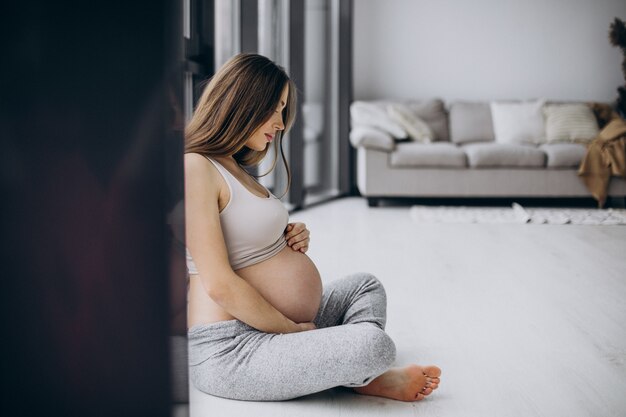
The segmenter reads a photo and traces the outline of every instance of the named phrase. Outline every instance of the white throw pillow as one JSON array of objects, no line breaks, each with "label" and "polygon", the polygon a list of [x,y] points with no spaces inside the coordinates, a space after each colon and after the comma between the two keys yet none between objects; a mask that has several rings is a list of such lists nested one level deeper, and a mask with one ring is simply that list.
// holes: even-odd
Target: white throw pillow
[{"label": "white throw pillow", "polygon": [[544,103],[544,99],[530,102],[490,102],[495,138],[496,143],[509,144],[540,143],[545,142],[545,127],[544,118],[542,110]]},{"label": "white throw pillow", "polygon": [[352,122],[352,126],[368,126],[373,127],[388,133],[395,138],[400,139],[405,138],[408,136],[406,131],[397,123],[390,118],[384,107],[373,103],[369,103],[361,101],[356,101],[351,104],[350,110]]},{"label": "white throw pillow", "polygon": [[407,133],[413,141],[423,143],[431,143],[434,139],[434,133],[427,123],[415,115],[408,106],[401,104],[391,104],[387,106],[387,111],[392,120],[398,123]]},{"label": "white throw pillow", "polygon": [[589,141],[593,139],[598,135],[599,131],[596,118],[591,108],[583,103],[551,105],[544,107],[544,113],[546,120],[546,138],[548,143],[561,142],[567,142],[576,140],[585,141]]},{"label": "white throw pillow", "polygon": [[355,147],[362,147],[386,151],[390,151],[395,149],[395,143],[393,138],[387,133],[371,127],[363,126],[356,126],[351,129],[349,137],[351,144]]}]

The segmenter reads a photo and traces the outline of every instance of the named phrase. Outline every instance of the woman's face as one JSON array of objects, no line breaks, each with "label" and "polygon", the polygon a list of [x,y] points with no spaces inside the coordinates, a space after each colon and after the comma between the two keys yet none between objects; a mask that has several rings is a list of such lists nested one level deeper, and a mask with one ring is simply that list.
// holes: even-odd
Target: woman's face
[{"label": "woman's face", "polygon": [[259,127],[250,137],[245,144],[248,148],[258,151],[264,151],[268,143],[273,141],[277,131],[282,131],[285,127],[283,121],[282,112],[286,105],[290,88],[286,85],[282,92],[280,102],[269,120]]}]

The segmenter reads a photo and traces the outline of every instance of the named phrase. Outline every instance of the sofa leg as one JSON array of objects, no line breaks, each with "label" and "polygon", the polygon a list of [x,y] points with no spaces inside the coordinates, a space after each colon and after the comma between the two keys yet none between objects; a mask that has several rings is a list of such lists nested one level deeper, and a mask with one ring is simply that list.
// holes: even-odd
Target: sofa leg
[{"label": "sofa leg", "polygon": [[379,203],[379,199],[378,198],[368,197],[367,199],[369,208],[370,207],[378,207]]}]

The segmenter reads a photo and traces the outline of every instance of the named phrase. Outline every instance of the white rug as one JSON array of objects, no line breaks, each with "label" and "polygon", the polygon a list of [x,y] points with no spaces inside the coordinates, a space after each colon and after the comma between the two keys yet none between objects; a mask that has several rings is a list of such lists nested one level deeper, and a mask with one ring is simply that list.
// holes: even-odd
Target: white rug
[{"label": "white rug", "polygon": [[626,209],[573,209],[551,208],[525,208],[514,202],[512,207],[495,208],[491,207],[463,207],[441,206],[437,207],[431,206],[411,206],[410,215],[413,221],[420,223],[488,223],[553,224],[604,225],[626,225]]}]

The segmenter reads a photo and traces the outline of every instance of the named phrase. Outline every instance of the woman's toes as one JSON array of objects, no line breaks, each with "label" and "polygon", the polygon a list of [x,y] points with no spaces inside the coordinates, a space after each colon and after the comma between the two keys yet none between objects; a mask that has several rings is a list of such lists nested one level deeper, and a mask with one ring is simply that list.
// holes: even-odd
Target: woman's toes
[{"label": "woman's toes", "polygon": [[415,397],[416,402],[417,401],[420,401],[424,399],[426,397],[423,394],[419,393],[417,393]]},{"label": "woman's toes", "polygon": [[426,387],[422,389],[420,393],[424,395],[429,395],[433,392],[432,388],[428,387]]},{"label": "woman's toes", "polygon": [[441,369],[435,366],[427,366],[422,368],[425,375],[431,378],[436,378],[440,377],[441,373]]}]

